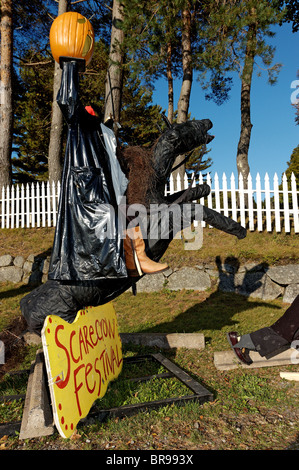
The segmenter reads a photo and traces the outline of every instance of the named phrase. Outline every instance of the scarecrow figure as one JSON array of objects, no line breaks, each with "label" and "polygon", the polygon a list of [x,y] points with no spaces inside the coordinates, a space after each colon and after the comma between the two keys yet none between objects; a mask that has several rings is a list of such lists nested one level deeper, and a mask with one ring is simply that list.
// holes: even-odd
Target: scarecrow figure
[{"label": "scarecrow figure", "polygon": [[[176,157],[209,142],[214,138],[207,133],[213,127],[210,119],[198,120],[175,125],[162,134],[151,150],[146,152],[139,147],[120,150],[111,129],[103,124],[92,108],[82,106],[79,97],[79,72],[91,58],[90,52],[93,42],[93,32],[90,23],[80,15],[71,12],[59,16],[53,23],[50,36],[57,38],[62,30],[66,31],[74,25],[79,28],[84,28],[85,34],[77,51],[69,53],[60,47],[54,58],[61,64],[62,78],[57,100],[68,126],[68,133],[55,235],[47,282],[35,289],[21,300],[21,309],[30,330],[40,333],[47,315],[54,314],[69,322],[73,322],[78,311],[87,306],[97,306],[112,300],[131,287],[144,275],[163,271],[168,266],[159,262],[176,233],[195,220],[202,220],[214,227],[240,239],[246,237],[246,229],[236,222],[202,205],[200,219],[195,201],[209,194],[210,188],[206,183],[167,197],[163,195]],[[133,204],[141,205],[148,210],[152,204],[163,204],[164,211],[158,213],[154,220],[148,217],[142,233],[140,224],[130,224],[136,218],[125,215],[125,224],[121,216]],[[156,223],[158,237],[148,237],[149,227]],[[179,227],[173,213],[174,204],[181,209]],[[183,208],[187,202],[189,209],[187,220]],[[63,34],[59,41],[69,43]],[[166,237],[165,232],[165,218],[167,218]]]}]

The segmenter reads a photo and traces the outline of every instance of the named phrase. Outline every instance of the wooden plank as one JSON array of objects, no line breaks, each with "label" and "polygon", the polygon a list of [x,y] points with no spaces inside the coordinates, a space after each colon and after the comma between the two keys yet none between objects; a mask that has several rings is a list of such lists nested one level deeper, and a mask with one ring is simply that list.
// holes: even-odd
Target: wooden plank
[{"label": "wooden plank", "polygon": [[44,436],[53,434],[54,430],[53,419],[48,393],[46,386],[44,366],[44,358],[42,350],[38,350],[36,354],[36,359],[31,365],[27,388],[25,403],[19,438],[22,439]]}]

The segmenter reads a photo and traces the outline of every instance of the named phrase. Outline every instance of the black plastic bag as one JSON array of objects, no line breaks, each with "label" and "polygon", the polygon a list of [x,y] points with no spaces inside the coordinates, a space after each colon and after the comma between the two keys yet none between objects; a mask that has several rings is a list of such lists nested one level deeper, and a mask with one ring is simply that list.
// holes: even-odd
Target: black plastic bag
[{"label": "black plastic bag", "polygon": [[117,204],[111,174],[109,158],[101,135],[100,120],[87,112],[78,97],[78,66],[76,60],[68,62],[63,62],[62,81],[57,100],[68,126],[68,133],[56,229],[48,278],[52,280],[69,281],[84,281],[127,277],[127,273],[124,258],[122,234],[123,230],[118,219]]}]

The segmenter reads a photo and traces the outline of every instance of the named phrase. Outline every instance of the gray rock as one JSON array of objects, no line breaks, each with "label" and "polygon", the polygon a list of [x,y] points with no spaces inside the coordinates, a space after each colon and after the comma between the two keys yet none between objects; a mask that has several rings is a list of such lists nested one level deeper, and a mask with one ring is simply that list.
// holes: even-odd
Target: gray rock
[{"label": "gray rock", "polygon": [[41,263],[41,268],[40,268],[43,274],[47,274],[49,269],[49,260],[47,259],[43,259]]},{"label": "gray rock", "polygon": [[21,282],[23,273],[22,269],[18,267],[14,266],[8,266],[4,267],[0,267],[0,282],[4,282],[9,281],[7,282],[17,283]]},{"label": "gray rock", "polygon": [[[265,274],[261,272],[254,272],[250,273],[245,273],[245,275],[237,275],[237,292],[243,295],[255,298],[259,298],[265,300],[273,300],[283,294],[283,288],[279,285],[274,282]],[[242,283],[240,280],[243,276]]]},{"label": "gray rock", "polygon": [[219,277],[219,271],[217,269],[213,269],[207,268],[209,269],[205,269],[205,271],[209,276],[217,278]]},{"label": "gray rock", "polygon": [[14,263],[14,265],[20,268],[22,268],[24,264],[24,260],[23,256],[16,256],[13,263]]},{"label": "gray rock", "polygon": [[199,291],[204,291],[211,287],[211,281],[209,275],[201,270],[194,268],[187,268],[187,267],[173,273],[168,279],[169,283],[168,281],[167,287],[171,290],[176,290],[185,289]]},{"label": "gray rock", "polygon": [[295,264],[297,265],[289,265],[281,266],[269,267],[267,271],[267,275],[275,282],[281,285],[285,285],[297,283],[299,278],[299,264]]},{"label": "gray rock", "polygon": [[283,302],[288,303],[292,303],[299,293],[299,283],[295,283],[297,284],[290,284],[286,287],[285,292],[283,298]]},{"label": "gray rock", "polygon": [[137,292],[154,292],[162,290],[164,286],[165,280],[163,273],[159,273],[157,274],[147,275],[143,277],[138,281],[137,288]]},{"label": "gray rock", "polygon": [[33,263],[35,259],[35,255],[34,254],[30,254],[27,259],[27,261],[31,262],[32,263]]},{"label": "gray rock", "polygon": [[255,262],[246,262],[243,267],[246,273],[247,272],[251,272],[249,273],[256,272],[265,272],[265,265],[264,263],[260,263],[258,264]]},{"label": "gray rock", "polygon": [[233,292],[250,297],[263,299],[264,300],[273,300],[283,294],[283,288],[274,282],[263,272],[242,272],[234,275],[221,273],[219,280],[218,289],[224,292]]},{"label": "gray rock", "polygon": [[23,266],[24,273],[28,273],[32,272],[33,268],[33,262],[26,260]]},{"label": "gray rock", "polygon": [[170,268],[166,269],[164,272],[163,270],[163,275],[166,279],[167,278],[172,274],[173,270]]},{"label": "gray rock", "polygon": [[25,331],[23,335],[23,338],[26,344],[31,345],[41,345],[42,341],[41,336],[33,332]]},{"label": "gray rock", "polygon": [[235,279],[235,275],[231,273],[229,273],[221,272],[219,275],[218,290],[224,292],[235,292],[236,290]]},{"label": "gray rock", "polygon": [[4,267],[9,266],[13,264],[13,257],[10,255],[4,255],[0,256],[0,267]]},{"label": "gray rock", "polygon": [[202,270],[204,269],[204,265],[203,264],[199,264],[195,266],[197,269]]}]

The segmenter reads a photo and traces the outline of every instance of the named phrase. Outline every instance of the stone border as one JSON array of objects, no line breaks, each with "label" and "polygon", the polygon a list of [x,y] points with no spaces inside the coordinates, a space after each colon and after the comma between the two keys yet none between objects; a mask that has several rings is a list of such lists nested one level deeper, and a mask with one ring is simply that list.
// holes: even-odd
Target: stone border
[{"label": "stone border", "polygon": [[[156,292],[166,288],[172,291],[182,290],[205,291],[215,286],[222,292],[231,292],[254,298],[270,301],[282,296],[283,302],[291,303],[299,293],[299,264],[292,264],[281,266],[269,266],[264,263],[258,264],[251,262],[240,265],[236,258],[227,258],[223,263],[219,258],[213,263],[205,263],[192,267],[183,267],[179,269],[171,269],[159,274],[145,276],[137,282],[137,292]],[[47,280],[50,258],[31,254],[26,260],[21,256],[0,255],[0,282],[22,283],[32,285],[37,285]]]}]

